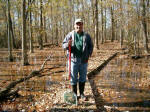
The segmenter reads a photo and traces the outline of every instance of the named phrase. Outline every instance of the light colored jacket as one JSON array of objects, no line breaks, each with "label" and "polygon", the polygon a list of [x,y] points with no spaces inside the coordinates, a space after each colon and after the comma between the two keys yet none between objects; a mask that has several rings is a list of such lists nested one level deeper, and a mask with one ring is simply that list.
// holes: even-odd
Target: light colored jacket
[{"label": "light colored jacket", "polygon": [[[93,49],[93,43],[91,38],[89,34],[85,32],[84,31],[83,42],[83,52],[82,50],[83,53],[81,57],[81,59],[82,63],[86,63],[91,55],[92,55]],[[72,39],[71,54],[71,60],[74,62],[76,62],[77,57],[75,56],[75,52],[74,51],[75,47],[74,42],[75,44],[74,39],[74,31],[75,33],[74,29],[72,32],[69,32],[63,41],[63,45],[62,45],[65,50],[67,50],[67,56],[69,56],[69,49],[68,42],[71,38]]]}]

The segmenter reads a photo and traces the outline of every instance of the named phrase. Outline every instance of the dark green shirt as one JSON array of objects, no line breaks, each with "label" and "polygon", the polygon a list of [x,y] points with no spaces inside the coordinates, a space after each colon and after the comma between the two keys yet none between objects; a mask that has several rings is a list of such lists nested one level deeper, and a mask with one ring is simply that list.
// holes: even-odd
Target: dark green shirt
[{"label": "dark green shirt", "polygon": [[82,56],[83,44],[83,32],[80,34],[79,34],[75,32],[74,34],[75,40],[75,53],[76,57],[80,58]]}]

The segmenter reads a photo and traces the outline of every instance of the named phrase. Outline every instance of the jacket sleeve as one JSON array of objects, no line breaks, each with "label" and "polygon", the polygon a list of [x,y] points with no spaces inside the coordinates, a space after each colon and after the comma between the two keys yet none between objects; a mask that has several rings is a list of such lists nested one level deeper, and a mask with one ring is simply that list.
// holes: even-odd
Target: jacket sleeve
[{"label": "jacket sleeve", "polygon": [[68,33],[63,41],[62,46],[65,50],[68,50],[69,49],[68,42],[68,41],[72,38],[71,33]]},{"label": "jacket sleeve", "polygon": [[90,36],[91,35],[88,35],[89,39],[88,37],[88,46],[89,52],[89,56],[91,56],[93,51],[93,42]]}]

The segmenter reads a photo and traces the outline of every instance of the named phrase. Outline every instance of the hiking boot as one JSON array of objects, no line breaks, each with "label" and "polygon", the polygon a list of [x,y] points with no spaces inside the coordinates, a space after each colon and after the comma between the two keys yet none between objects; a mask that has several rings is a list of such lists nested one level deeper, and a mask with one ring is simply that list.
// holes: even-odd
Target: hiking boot
[{"label": "hiking boot", "polygon": [[72,85],[72,91],[77,97],[77,83],[76,85]]},{"label": "hiking boot", "polygon": [[79,82],[79,86],[80,98],[81,100],[86,101],[87,99],[84,94],[85,82]]},{"label": "hiking boot", "polygon": [[79,82],[79,89],[80,95],[84,94],[84,92],[85,82]]}]

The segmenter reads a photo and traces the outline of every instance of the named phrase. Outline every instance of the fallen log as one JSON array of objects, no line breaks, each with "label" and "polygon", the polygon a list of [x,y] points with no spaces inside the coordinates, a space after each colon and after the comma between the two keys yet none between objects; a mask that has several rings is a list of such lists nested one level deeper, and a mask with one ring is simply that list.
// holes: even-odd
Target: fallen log
[{"label": "fallen log", "polygon": [[10,83],[6,88],[2,88],[0,92],[0,102],[13,95],[15,95],[15,92],[16,94],[19,90],[19,89],[18,87],[16,91],[11,90],[14,88],[15,88],[16,85],[20,83],[28,80],[33,77],[38,76],[40,76],[42,71],[44,70],[44,67],[47,61],[50,60],[50,56],[47,58],[46,59],[39,70],[35,70],[33,71],[27,76],[23,78],[21,78],[17,80]]}]

